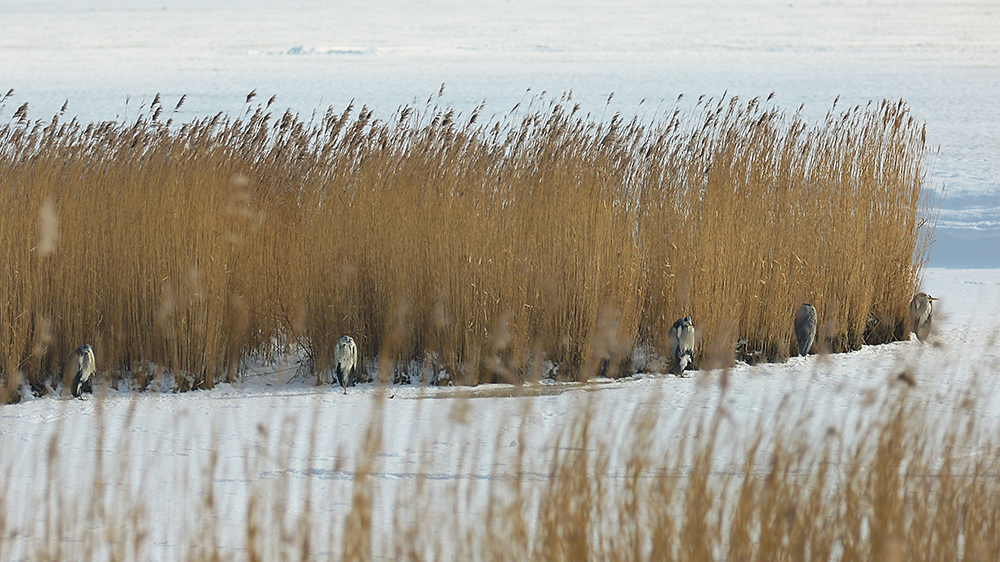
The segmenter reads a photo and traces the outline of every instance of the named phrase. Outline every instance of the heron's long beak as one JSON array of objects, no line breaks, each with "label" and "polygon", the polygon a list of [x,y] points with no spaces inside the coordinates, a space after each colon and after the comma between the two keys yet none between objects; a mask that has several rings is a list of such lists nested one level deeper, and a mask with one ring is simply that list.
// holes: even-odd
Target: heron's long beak
[{"label": "heron's long beak", "polygon": [[937,301],[941,299],[933,297],[932,297],[928,297],[928,300],[931,301]]}]

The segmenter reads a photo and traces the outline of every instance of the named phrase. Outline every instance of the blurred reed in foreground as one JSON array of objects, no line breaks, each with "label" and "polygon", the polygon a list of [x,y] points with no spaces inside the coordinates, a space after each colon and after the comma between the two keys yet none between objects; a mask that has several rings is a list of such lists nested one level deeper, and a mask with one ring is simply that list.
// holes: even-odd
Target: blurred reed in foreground
[{"label": "blurred reed in foreground", "polygon": [[[412,436],[403,450],[389,448],[383,436],[399,430],[403,398],[389,402],[380,393],[365,425],[342,425],[347,441],[321,443],[329,422],[318,414],[260,421],[255,431],[211,432],[231,441],[208,443],[203,415],[184,424],[162,413],[163,404],[143,403],[123,417],[120,397],[98,408],[93,425],[61,425],[48,443],[5,443],[23,454],[49,454],[29,464],[38,467],[38,490],[0,488],[0,559],[61,560],[146,560],[165,554],[179,560],[514,560],[839,561],[993,561],[1000,550],[1000,460],[996,446],[997,422],[969,399],[942,417],[939,406],[898,382],[862,407],[857,428],[842,415],[785,408],[727,412],[721,393],[717,408],[691,408],[680,423],[666,422],[655,396],[610,413],[597,392],[566,416],[564,425],[540,437],[527,420],[548,408],[526,398],[513,443],[498,438],[493,449],[476,446],[485,428],[462,417],[472,406],[468,400],[452,400],[452,425]],[[454,466],[420,453],[418,463],[400,473],[400,459],[442,441],[462,443]],[[151,457],[148,438],[162,430],[190,447]],[[141,459],[175,471],[169,483],[147,481]],[[597,420],[613,418],[614,437]],[[830,418],[830,426],[813,427],[817,415]],[[115,458],[103,457],[109,446],[118,448]],[[82,455],[63,452],[71,442]],[[499,400],[477,408],[499,408]]]}]

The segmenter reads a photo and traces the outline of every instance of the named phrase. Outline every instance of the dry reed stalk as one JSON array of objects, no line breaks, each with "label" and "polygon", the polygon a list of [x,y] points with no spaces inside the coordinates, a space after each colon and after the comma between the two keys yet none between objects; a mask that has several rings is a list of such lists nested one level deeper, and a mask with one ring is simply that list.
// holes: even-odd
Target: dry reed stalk
[{"label": "dry reed stalk", "polygon": [[372,514],[374,497],[373,473],[376,469],[379,455],[382,445],[383,422],[381,418],[384,406],[385,396],[381,392],[375,398],[376,404],[374,408],[373,421],[366,429],[361,454],[356,467],[350,509],[344,522],[341,560],[360,562],[373,559],[374,533],[372,525]]},{"label": "dry reed stalk", "polygon": [[370,364],[388,361],[393,372],[404,375],[413,363],[438,383],[518,382],[539,375],[581,381],[598,374],[627,375],[637,344],[664,354],[666,331],[676,318],[691,314],[701,334],[696,360],[706,355],[705,342],[747,360],[780,360],[788,356],[792,313],[802,300],[814,303],[827,330],[822,345],[834,352],[905,337],[906,306],[926,256],[929,212],[920,196],[924,183],[924,131],[902,102],[879,102],[834,113],[817,125],[756,99],[700,100],[692,110],[671,109],[649,123],[616,115],[602,122],[582,113],[566,97],[535,101],[522,113],[485,121],[440,107],[404,108],[387,121],[352,107],[305,121],[287,111],[277,119],[261,104],[235,117],[220,114],[173,126],[159,121],[160,102],[129,123],[12,122],[0,127],[0,188],[13,195],[0,218],[0,246],[7,258],[0,275],[0,369],[11,401],[19,372],[37,393],[52,382],[67,351],[85,341],[94,344],[103,378],[115,384],[146,384],[146,372],[161,368],[172,374],[179,391],[235,380],[244,359],[274,354],[284,342],[304,345],[320,379],[331,365],[333,345],[342,333],[353,335]]},{"label": "dry reed stalk", "polygon": [[[353,463],[356,469],[349,502],[326,517],[311,517],[313,485],[293,486],[287,477],[301,466],[312,467],[313,448],[322,424],[321,416],[312,416],[311,438],[297,442],[311,453],[298,461],[290,445],[298,431],[293,419],[274,420],[283,429],[272,437],[263,427],[253,435],[243,477],[247,482],[245,555],[250,559],[308,559],[336,551],[345,560],[391,555],[410,561],[460,556],[472,560],[600,559],[609,561],[730,559],[735,561],[874,560],[990,560],[1000,549],[999,456],[994,445],[997,427],[971,404],[964,404],[943,419],[934,404],[900,386],[886,391],[850,444],[841,439],[846,427],[834,427],[819,439],[801,423],[815,413],[783,407],[766,411],[736,432],[724,429],[734,421],[722,407],[692,410],[679,426],[664,425],[657,397],[635,407],[620,439],[604,432],[601,399],[595,394],[567,419],[566,426],[530,448],[527,422],[522,421],[517,448],[497,442],[491,451],[466,447],[452,473],[454,484],[433,485],[428,479],[389,479],[375,484],[383,451],[382,432],[400,422],[385,415],[385,401],[375,406]],[[67,469],[80,466],[59,451],[58,444],[77,437],[57,429],[51,442],[34,449],[43,456],[45,487],[27,522],[9,517],[6,509],[25,498],[13,498],[11,488],[0,486],[0,552],[20,559],[57,560],[86,557],[136,561],[147,558],[150,517],[132,491],[143,489],[125,460],[107,464],[102,424],[111,417],[101,413],[94,459],[93,486],[65,485]],[[176,493],[191,497],[191,513],[173,514],[192,523],[174,536],[189,560],[229,559],[220,541],[232,515],[220,505],[218,483],[239,475],[223,474],[216,449],[189,468],[202,482],[179,487]],[[376,489],[397,498],[393,521],[410,522],[393,533],[375,525],[371,517],[379,501]],[[467,423],[469,402],[457,399],[452,405],[456,419],[451,431],[481,431],[483,427]],[[470,509],[479,486],[485,487],[487,509],[477,515]],[[123,431],[116,445],[127,457],[134,432]],[[484,482],[479,471],[483,454],[494,468]],[[735,472],[719,461],[724,458],[744,460]],[[522,420],[528,419],[538,404],[526,400]],[[263,476],[264,469],[277,469],[278,477]],[[664,430],[684,437],[664,440]],[[454,502],[453,512],[440,506]]]}]

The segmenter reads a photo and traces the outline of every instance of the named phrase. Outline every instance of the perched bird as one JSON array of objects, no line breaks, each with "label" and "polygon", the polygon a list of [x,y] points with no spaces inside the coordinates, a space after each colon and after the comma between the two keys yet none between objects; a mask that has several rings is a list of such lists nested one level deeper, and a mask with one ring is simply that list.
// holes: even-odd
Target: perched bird
[{"label": "perched bird", "polygon": [[914,332],[921,341],[925,340],[929,336],[933,313],[933,302],[940,299],[932,297],[926,293],[920,292],[913,297],[910,303],[910,315]]},{"label": "perched bird", "polygon": [[669,345],[673,361],[672,368],[672,372],[678,375],[682,375],[684,370],[692,363],[693,351],[695,340],[695,333],[691,316],[687,316],[676,321],[670,329],[668,336]]},{"label": "perched bird", "polygon": [[83,392],[92,392],[92,377],[95,371],[95,359],[92,347],[88,343],[79,347],[71,353],[65,364],[63,372],[64,382],[68,382],[69,389],[73,397],[80,397]]},{"label": "perched bird", "polygon": [[355,380],[355,372],[357,360],[357,347],[355,341],[349,336],[345,335],[340,338],[336,345],[334,352],[334,364],[337,381],[343,388],[345,395],[347,386],[352,385]]},{"label": "perched bird", "polygon": [[798,350],[800,356],[806,356],[809,352],[815,340],[817,328],[817,313],[815,308],[810,304],[804,302],[798,310],[795,317],[794,324],[795,334]]}]

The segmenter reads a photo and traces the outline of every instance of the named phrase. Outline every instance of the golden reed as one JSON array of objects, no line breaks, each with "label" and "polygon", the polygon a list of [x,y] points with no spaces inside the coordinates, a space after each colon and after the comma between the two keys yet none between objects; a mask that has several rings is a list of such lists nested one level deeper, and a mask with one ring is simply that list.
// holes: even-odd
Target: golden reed
[{"label": "golden reed", "polygon": [[695,364],[722,365],[735,358],[778,361],[789,355],[794,310],[804,301],[816,305],[821,328],[818,345],[833,352],[904,337],[906,309],[924,262],[929,231],[921,190],[925,183],[925,132],[902,102],[880,101],[830,114],[815,124],[764,101],[726,97],[673,107],[648,120],[584,116],[568,97],[536,100],[506,116],[485,118],[481,107],[467,115],[433,105],[404,108],[384,120],[366,108],[333,110],[307,120],[251,103],[237,116],[220,114],[177,125],[158,98],[131,122],[30,121],[25,111],[0,128],[0,188],[8,195],[0,221],[0,374],[11,400],[23,380],[42,392],[69,351],[84,342],[93,343],[103,380],[144,387],[155,372],[173,372],[178,389],[201,388],[237,377],[242,361],[301,345],[316,373],[327,372],[337,338],[349,333],[384,380],[414,372],[437,382],[523,381],[553,374],[565,380],[628,372],[637,346],[664,355],[667,329],[678,317],[691,315],[700,335]]}]

